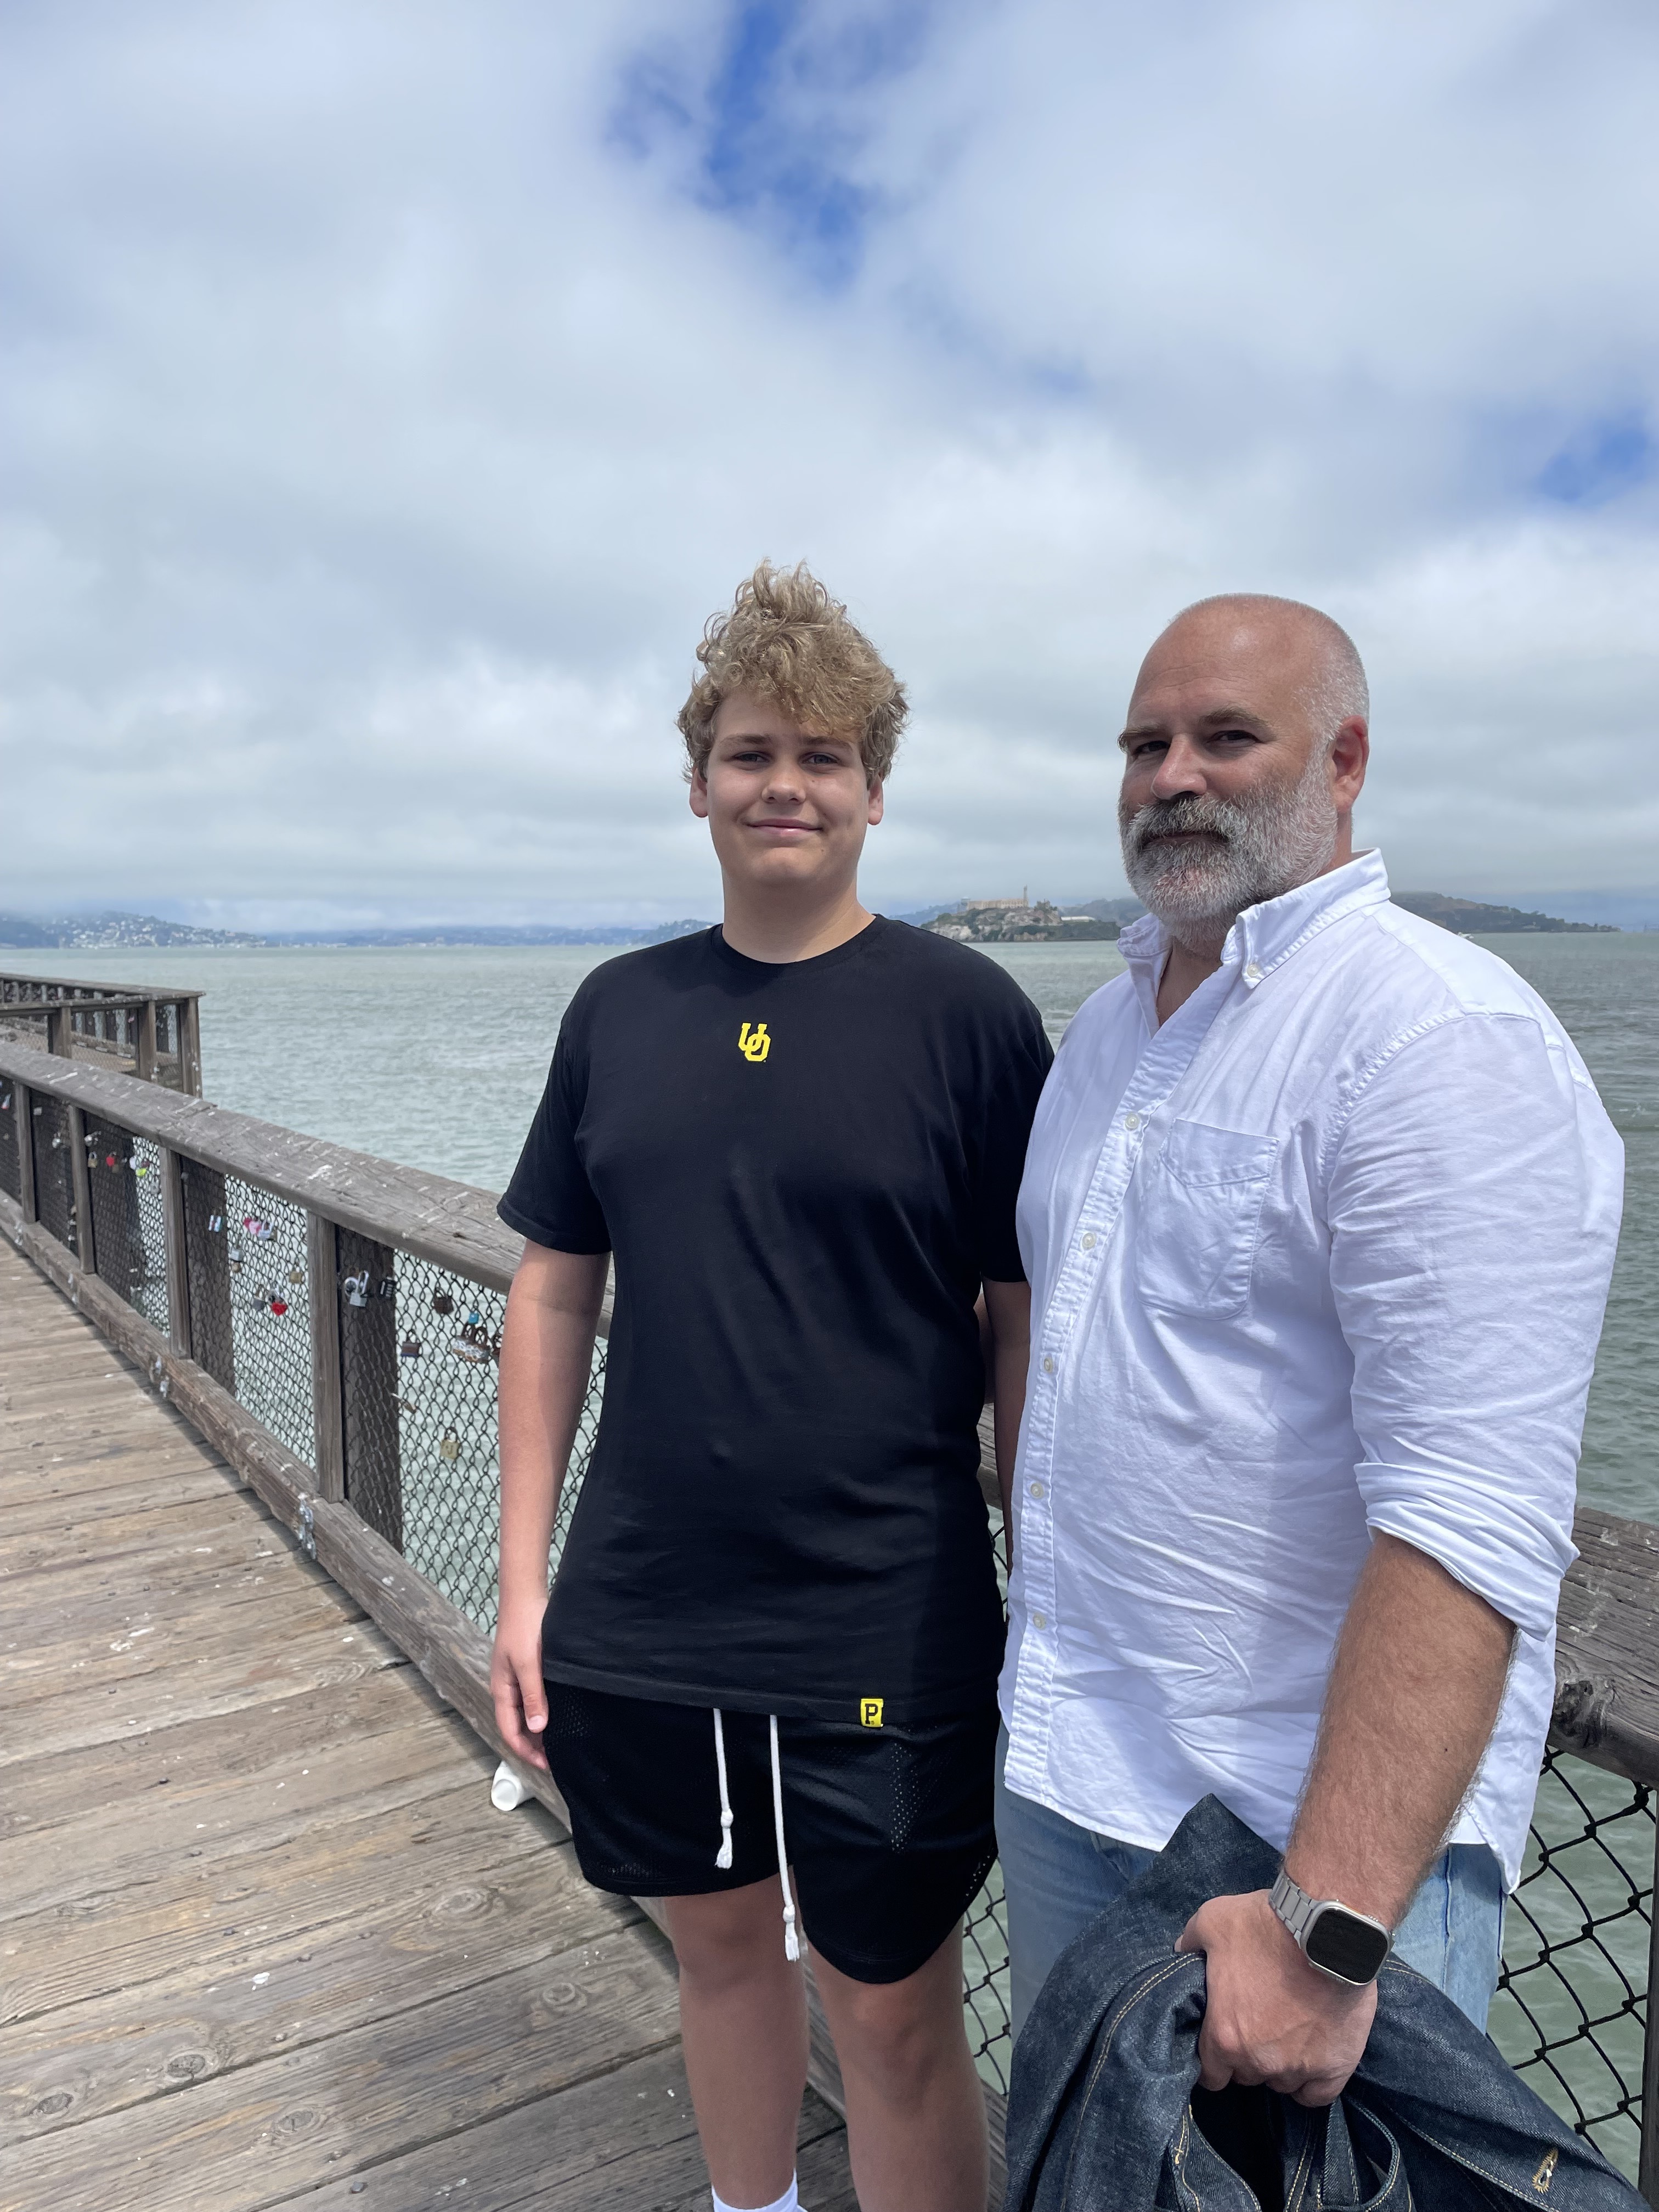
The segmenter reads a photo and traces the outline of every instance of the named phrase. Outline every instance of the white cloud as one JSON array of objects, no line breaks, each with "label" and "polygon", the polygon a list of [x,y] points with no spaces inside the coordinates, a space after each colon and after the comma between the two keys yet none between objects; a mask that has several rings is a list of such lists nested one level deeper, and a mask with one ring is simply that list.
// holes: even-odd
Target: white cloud
[{"label": "white cloud", "polygon": [[[1401,6],[980,4],[927,17],[837,5],[740,11],[782,32],[772,81],[733,73],[734,12],[711,5],[208,6],[165,0],[9,18],[8,398],[22,467],[0,559],[9,619],[0,677],[0,906],[204,901],[413,911],[712,910],[714,872],[684,806],[673,723],[701,622],[759,554],[811,556],[910,681],[917,714],[871,860],[870,887],[890,905],[1021,881],[1070,895],[1115,888],[1111,741],[1139,653],[1175,606],[1229,585],[1311,596],[1354,627],[1375,679],[1378,765],[1365,821],[1405,882],[1467,890],[1656,882],[1643,773],[1654,732],[1659,519],[1651,467],[1659,295],[1645,279],[1659,171],[1645,120],[1659,92],[1659,32],[1623,0]],[[1544,498],[1537,478],[1564,450],[1582,499]]]}]

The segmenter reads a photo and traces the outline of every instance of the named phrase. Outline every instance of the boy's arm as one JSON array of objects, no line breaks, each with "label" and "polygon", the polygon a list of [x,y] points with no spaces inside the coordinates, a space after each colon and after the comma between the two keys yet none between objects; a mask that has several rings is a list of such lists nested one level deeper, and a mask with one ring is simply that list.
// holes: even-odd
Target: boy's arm
[{"label": "boy's arm", "polygon": [[491,1685],[498,1729],[509,1753],[528,1764],[547,1767],[538,1737],[546,1720],[539,1644],[547,1597],[547,1565],[559,1492],[588,1391],[597,1322],[606,1283],[610,1255],[564,1253],[528,1241],[508,1295],[501,1352],[499,1392],[501,1484],[500,1607],[491,1667]]},{"label": "boy's arm", "polygon": [[996,1462],[1004,1515],[1004,1545],[1006,1565],[1012,1566],[1012,1495],[1017,1449],[1025,1395],[1030,1353],[1030,1291],[1028,1282],[987,1282],[982,1285],[992,1354],[988,1364],[992,1381]]}]

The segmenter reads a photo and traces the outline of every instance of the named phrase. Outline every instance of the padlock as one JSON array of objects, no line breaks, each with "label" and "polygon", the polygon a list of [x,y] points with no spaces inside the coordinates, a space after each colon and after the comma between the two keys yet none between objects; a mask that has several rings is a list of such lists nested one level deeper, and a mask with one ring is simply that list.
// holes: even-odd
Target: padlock
[{"label": "padlock", "polygon": [[348,1304],[354,1308],[362,1308],[367,1304],[368,1291],[368,1276],[366,1269],[359,1274],[343,1276],[341,1285]]},{"label": "padlock", "polygon": [[445,1431],[440,1442],[439,1448],[440,1456],[445,1461],[453,1463],[459,1458],[459,1441],[453,1428]]}]

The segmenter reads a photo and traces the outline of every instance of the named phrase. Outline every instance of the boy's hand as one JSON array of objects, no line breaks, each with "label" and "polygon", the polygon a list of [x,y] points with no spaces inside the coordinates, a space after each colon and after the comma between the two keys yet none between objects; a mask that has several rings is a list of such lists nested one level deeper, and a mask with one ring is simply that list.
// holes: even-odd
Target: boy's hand
[{"label": "boy's hand", "polygon": [[546,1599],[543,1595],[529,1602],[503,1603],[492,1653],[490,1679],[496,1723],[504,1747],[512,1756],[527,1764],[549,1771],[549,1764],[539,1739],[547,1720],[546,1697],[541,1668],[541,1627]]}]

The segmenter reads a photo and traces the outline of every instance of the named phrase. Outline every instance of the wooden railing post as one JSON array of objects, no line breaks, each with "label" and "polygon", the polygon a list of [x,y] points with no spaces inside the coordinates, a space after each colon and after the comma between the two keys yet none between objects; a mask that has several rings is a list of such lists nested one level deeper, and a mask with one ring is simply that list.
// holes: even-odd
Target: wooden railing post
[{"label": "wooden railing post", "polygon": [[307,1211],[306,1231],[310,1315],[314,1436],[313,1459],[319,1497],[340,1503],[345,1497],[344,1433],[341,1349],[341,1319],[337,1231],[333,1223],[313,1211]]},{"label": "wooden railing post", "polygon": [[152,999],[145,1001],[139,1016],[139,1030],[135,1074],[142,1080],[155,1081],[157,1071],[157,1030],[155,1001]]},{"label": "wooden railing post", "polygon": [[192,1357],[192,1340],[189,1301],[189,1274],[186,1244],[182,1164],[179,1155],[170,1148],[161,1149],[167,1291],[170,1349],[182,1357]]},{"label": "wooden railing post", "polygon": [[202,1096],[199,1002],[192,997],[178,1001],[176,1012],[179,1060],[179,1079],[181,1091],[185,1096]]},{"label": "wooden railing post", "polygon": [[71,1009],[66,1002],[48,1006],[46,1020],[46,1049],[52,1054],[67,1059],[72,1057]]},{"label": "wooden railing post", "polygon": [[91,1194],[91,1180],[87,1157],[85,1117],[80,1107],[70,1102],[66,1106],[67,1141],[70,1148],[71,1182],[77,1255],[83,1273],[95,1273],[97,1267]]},{"label": "wooden railing post", "polygon": [[18,1122],[20,1207],[25,1221],[33,1223],[39,1219],[33,1152],[34,1101],[30,1089],[21,1082],[14,1082],[14,1112]]}]

